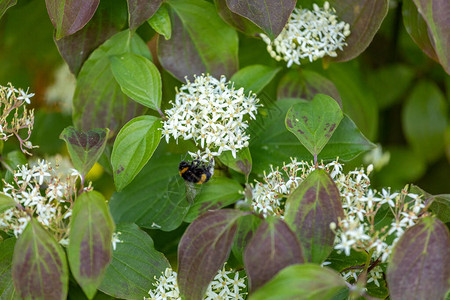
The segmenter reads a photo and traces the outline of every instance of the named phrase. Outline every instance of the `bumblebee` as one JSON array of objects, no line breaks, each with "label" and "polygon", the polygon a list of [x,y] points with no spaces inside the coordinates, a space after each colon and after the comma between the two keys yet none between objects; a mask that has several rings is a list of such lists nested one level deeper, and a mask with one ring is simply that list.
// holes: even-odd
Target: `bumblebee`
[{"label": "bumblebee", "polygon": [[206,183],[212,177],[214,168],[210,164],[206,164],[199,160],[194,160],[190,162],[185,161],[181,161],[179,165],[179,174],[185,181],[200,184]]}]

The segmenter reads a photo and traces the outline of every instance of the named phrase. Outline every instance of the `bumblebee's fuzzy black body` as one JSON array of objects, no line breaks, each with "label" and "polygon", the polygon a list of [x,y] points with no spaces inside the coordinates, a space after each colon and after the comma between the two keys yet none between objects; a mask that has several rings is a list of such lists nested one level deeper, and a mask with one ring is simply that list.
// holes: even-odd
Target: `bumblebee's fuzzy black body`
[{"label": "bumblebee's fuzzy black body", "polygon": [[207,182],[211,178],[212,174],[210,166],[198,160],[194,160],[190,162],[184,161],[180,162],[179,167],[179,174],[184,180],[198,184],[202,184]]}]

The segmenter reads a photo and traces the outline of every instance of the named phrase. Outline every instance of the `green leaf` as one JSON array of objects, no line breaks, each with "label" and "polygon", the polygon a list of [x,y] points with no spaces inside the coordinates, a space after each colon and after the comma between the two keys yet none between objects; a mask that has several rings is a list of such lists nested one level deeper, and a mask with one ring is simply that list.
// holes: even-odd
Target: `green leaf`
[{"label": "green leaf", "polygon": [[418,8],[420,14],[421,14],[428,26],[428,32],[430,39],[441,65],[448,74],[450,74],[450,27],[448,21],[448,13],[450,10],[450,4],[448,0],[413,0]]},{"label": "green leaf", "polygon": [[286,116],[286,126],[288,130],[292,132],[314,157],[318,155],[329,140],[338,126],[343,117],[341,109],[335,100],[326,95],[318,94],[314,96],[312,101],[307,103],[301,102],[294,105],[290,108]]},{"label": "green leaf", "polygon": [[[408,33],[421,50],[432,59],[438,62],[439,60],[431,42],[430,37],[428,33],[428,28],[427,24],[414,3],[413,0],[403,0],[402,4],[402,8],[403,22]],[[400,77],[396,77],[397,79],[401,79]]]},{"label": "green leaf", "polygon": [[109,202],[111,213],[116,223],[135,223],[141,227],[159,229],[166,231],[170,231],[180,226],[189,208],[189,204],[186,198],[184,180],[178,175],[178,166],[180,162],[180,156],[167,153],[163,147],[159,147],[151,159],[133,181],[121,191],[113,194]]},{"label": "green leaf", "polygon": [[267,84],[271,82],[276,75],[281,69],[263,65],[252,65],[241,69],[237,72],[231,77],[230,81],[233,82],[235,87],[238,88],[244,87],[245,91],[247,92],[251,91],[256,94],[262,91],[262,90]]},{"label": "green leaf", "polygon": [[334,299],[334,296],[338,295],[340,291],[346,287],[346,281],[336,272],[328,268],[313,264],[304,264],[302,265],[295,265],[287,267],[278,273],[274,278],[261,288],[249,296],[248,300],[270,300],[293,299],[300,299],[321,300]]},{"label": "green leaf", "polygon": [[388,267],[387,272],[387,281],[389,286],[390,296],[393,300],[400,299],[444,299],[449,287],[450,269],[450,257],[449,253],[450,245],[450,236],[448,228],[438,219],[431,217],[425,217],[420,222],[406,230],[394,247]]},{"label": "green leaf", "polygon": [[203,0],[193,0],[189,1],[179,0],[171,0],[166,3],[171,7],[172,27],[172,37],[169,41],[159,38],[158,43],[158,55],[162,66],[182,82],[186,76],[190,77],[195,74],[208,73],[217,78],[223,75],[230,77],[238,68],[238,35],[234,30],[221,20],[217,13],[213,4]]},{"label": "green leaf", "polygon": [[361,252],[351,249],[349,257],[344,252],[338,253],[337,250],[333,250],[327,258],[326,261],[330,263],[327,267],[331,268],[339,272],[341,272],[350,267],[359,265],[363,265],[367,262],[368,252]]},{"label": "green leaf", "polygon": [[75,33],[61,38],[57,40],[55,39],[55,43],[62,57],[68,65],[72,73],[76,75],[78,74],[84,62],[95,49],[115,34],[119,32],[127,23],[127,16],[122,12],[126,12],[126,3],[121,1],[101,1],[92,19],[81,29]]},{"label": "green leaf", "polygon": [[162,4],[161,6],[156,12],[148,21],[149,25],[158,33],[164,36],[166,40],[170,40],[172,32],[172,28],[171,24],[170,17],[166,4]]},{"label": "green leaf", "polygon": [[204,214],[191,223],[185,232],[178,246],[178,283],[181,296],[188,300],[193,299],[202,299],[209,284],[228,258],[236,231],[238,218],[247,213],[236,210],[228,209],[223,210],[209,211]]},{"label": "green leaf", "polygon": [[249,36],[256,37],[258,34],[263,32],[259,27],[248,19],[232,12],[228,7],[225,0],[214,0],[216,7],[218,13],[225,22],[231,26]]},{"label": "green leaf", "polygon": [[93,298],[104,277],[107,268],[111,260],[112,250],[111,240],[114,229],[114,223],[106,205],[106,201],[101,193],[94,191],[82,193],[75,202],[72,212],[72,217],[70,225],[70,236],[69,245],[67,251],[71,272],[89,299]]},{"label": "green leaf", "polygon": [[308,177],[299,185],[295,191],[291,193],[286,201],[285,208],[285,220],[295,232],[303,248],[303,252],[307,260],[316,263],[320,263],[324,261],[332,251],[335,239],[335,233],[330,229],[330,225],[333,221],[336,225],[339,219],[344,217],[339,190],[337,189],[336,185],[326,171],[318,169],[308,175]]},{"label": "green leaf", "polygon": [[207,184],[203,184],[203,187],[198,195],[196,196],[195,201],[191,206],[187,214],[184,219],[184,222],[192,222],[200,215],[209,210],[215,210],[232,204],[242,198],[242,188],[240,184],[234,180],[224,177],[213,177]]},{"label": "green leaf", "polygon": [[[4,160],[11,170],[13,171],[18,169],[18,166],[27,164],[28,162],[27,158],[26,157],[23,153],[23,152],[19,150],[15,150],[15,151],[8,152]],[[9,170],[8,169],[5,175],[5,180],[10,183],[13,182],[14,178],[14,174]]]},{"label": "green leaf", "polygon": [[402,120],[404,132],[408,141],[414,150],[428,161],[432,162],[439,158],[443,153],[444,149],[444,134],[447,124],[447,107],[444,96],[436,85],[430,81],[423,80],[416,84],[403,107]]},{"label": "green leaf", "polygon": [[38,221],[32,218],[15,244],[14,253],[12,264],[12,276],[16,292],[21,299],[66,299],[68,291],[68,284],[69,274],[65,252],[52,235],[47,232]]},{"label": "green leaf", "polygon": [[376,33],[379,29],[384,19],[388,12],[389,6],[389,0],[330,0],[329,2],[331,7],[335,9],[339,21],[344,21],[350,25],[351,34],[346,39],[347,46],[344,46],[342,51],[339,51],[337,57],[326,57],[325,61],[341,62],[350,60],[356,57],[364,51],[368,47]]},{"label": "green leaf", "polygon": [[252,169],[252,158],[250,152],[248,148],[244,148],[236,153],[236,158],[233,157],[231,151],[224,151],[219,157],[219,159],[223,164],[237,172],[244,174],[247,179]]},{"label": "green leaf", "polygon": [[159,72],[156,67],[151,61],[144,57],[133,53],[127,53],[120,55],[111,57],[111,67],[114,77],[121,87],[122,92],[137,102],[156,111],[160,111],[161,99],[162,94],[161,85],[161,77]]},{"label": "green leaf", "polygon": [[144,115],[136,118],[128,122],[120,131],[115,141],[111,157],[111,162],[113,170],[114,180],[117,190],[120,191],[132,181],[149,160],[152,156],[160,141],[161,137],[161,124],[160,119],[153,116]]},{"label": "green leaf", "polygon": [[411,185],[409,192],[418,194],[423,196],[423,198],[427,203],[431,203],[429,209],[444,223],[450,222],[450,194],[432,195],[415,185]]},{"label": "green leaf", "polygon": [[105,148],[109,133],[109,129],[95,129],[84,132],[77,130],[75,127],[71,126],[64,129],[59,138],[65,141],[74,167],[84,176],[85,176],[101,156]]},{"label": "green leaf", "polygon": [[[294,156],[301,160],[310,160],[311,156],[308,151],[299,143],[297,138],[286,129],[285,122],[285,117],[291,106],[302,101],[297,99],[284,99],[276,102],[274,106],[256,116],[256,120],[251,122],[248,131],[251,137],[250,146],[250,151],[252,154],[253,168],[252,170],[258,174],[262,174],[264,170],[268,169],[270,165],[275,165],[282,166],[284,162],[289,162],[290,158]],[[343,119],[331,138],[321,152],[318,159],[327,160],[334,160],[337,156],[344,161],[352,159],[361,153],[368,150],[372,149],[376,146],[365,138],[350,118],[344,115]]]},{"label": "green leaf", "polygon": [[1,18],[8,8],[9,8],[17,4],[17,0],[0,0],[0,18]]},{"label": "green leaf", "polygon": [[147,46],[139,37],[137,34],[132,35],[129,30],[116,34],[91,54],[89,58],[84,64],[77,78],[77,85],[75,90],[73,108],[73,120],[74,124],[77,128],[85,131],[94,128],[109,128],[113,137],[117,134],[118,130],[128,121],[134,117],[141,114],[144,108],[124,95],[113,76],[110,66],[110,56],[119,55],[126,53],[134,53],[149,58],[151,56]]},{"label": "green leaf", "polygon": [[300,244],[295,234],[284,221],[276,218],[269,218],[262,222],[245,249],[244,258],[245,269],[249,280],[249,290],[253,291],[261,287],[285,267],[295,264],[300,264],[305,262]]},{"label": "green leaf", "polygon": [[47,10],[52,23],[56,30],[56,39],[59,39],[65,36],[73,34],[85,26],[93,16],[99,4],[100,0],[87,1],[53,0],[46,0]]},{"label": "green leaf", "polygon": [[0,213],[1,213],[9,209],[10,208],[15,207],[17,203],[16,203],[14,199],[13,199],[9,196],[3,193],[0,193]]},{"label": "green leaf", "polygon": [[156,13],[162,2],[162,0],[127,0],[129,21],[129,29],[134,30],[137,28],[150,18]]},{"label": "green leaf", "polygon": [[15,290],[13,282],[12,273],[12,262],[15,244],[16,242],[16,238],[9,238],[0,242],[0,299],[4,300],[5,299],[14,299],[15,294]]},{"label": "green leaf", "polygon": [[277,99],[296,98],[308,100],[312,100],[316,94],[324,94],[332,97],[342,108],[342,101],[336,87],[333,82],[316,72],[309,70],[304,70],[300,69],[290,71],[283,76],[278,84],[277,93]]},{"label": "green leaf", "polygon": [[160,276],[164,272],[166,268],[170,268],[170,264],[163,254],[155,250],[152,240],[148,234],[141,230],[134,224],[122,224],[117,224],[116,233],[121,233],[117,236],[121,242],[117,243],[116,248],[113,252],[112,260],[106,271],[105,277],[99,289],[105,293],[117,298],[128,299],[143,299],[144,296],[148,296],[148,291],[153,288],[152,282],[155,283],[155,278]]},{"label": "green leaf", "polygon": [[291,14],[295,6],[296,2],[295,0],[274,0],[270,1],[260,0],[254,0],[250,1],[246,0],[226,0],[227,5],[231,11],[250,20],[263,30],[272,40],[279,35],[288,21]]},{"label": "green leaf", "polygon": [[239,265],[240,263],[243,267],[243,261],[244,251],[262,221],[262,219],[253,214],[247,215],[239,218],[237,232],[232,247],[232,252],[234,256],[238,261]]}]

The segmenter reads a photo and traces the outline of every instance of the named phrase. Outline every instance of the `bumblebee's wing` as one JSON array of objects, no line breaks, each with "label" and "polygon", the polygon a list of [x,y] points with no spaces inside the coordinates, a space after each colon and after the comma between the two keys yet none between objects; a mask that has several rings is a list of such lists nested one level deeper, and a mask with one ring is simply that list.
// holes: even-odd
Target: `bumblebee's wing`
[{"label": "bumblebee's wing", "polygon": [[201,190],[202,189],[202,185],[196,184],[192,182],[186,181],[185,180],[186,192],[186,198],[191,206],[194,202],[196,197]]}]

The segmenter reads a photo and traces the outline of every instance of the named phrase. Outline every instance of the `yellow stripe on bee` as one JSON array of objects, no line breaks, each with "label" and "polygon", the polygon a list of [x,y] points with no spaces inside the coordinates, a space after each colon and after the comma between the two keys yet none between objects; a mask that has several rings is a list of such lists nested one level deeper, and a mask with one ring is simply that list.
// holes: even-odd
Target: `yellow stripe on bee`
[{"label": "yellow stripe on bee", "polygon": [[196,183],[199,184],[203,184],[205,182],[207,178],[206,174],[202,174],[200,180]]},{"label": "yellow stripe on bee", "polygon": [[183,168],[183,169],[179,171],[180,176],[181,175],[186,172],[189,168],[190,167],[187,167]]}]

